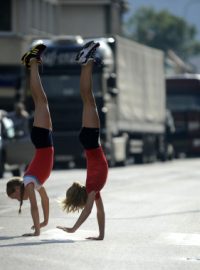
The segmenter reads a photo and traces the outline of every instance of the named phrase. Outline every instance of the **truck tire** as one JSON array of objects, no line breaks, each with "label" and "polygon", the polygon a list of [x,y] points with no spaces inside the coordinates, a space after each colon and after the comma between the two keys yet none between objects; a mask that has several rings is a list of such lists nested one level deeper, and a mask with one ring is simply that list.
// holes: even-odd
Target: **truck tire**
[{"label": "truck tire", "polygon": [[21,176],[21,172],[20,168],[17,168],[12,170],[12,175],[14,176],[18,176],[16,177]]},{"label": "truck tire", "polygon": [[125,133],[121,135],[116,137],[114,137],[112,138],[112,142],[111,144],[112,146],[110,150],[110,156],[109,163],[111,167],[120,166],[125,166],[127,165],[127,161],[129,154],[129,139],[128,134]]},{"label": "truck tire", "polygon": [[111,155],[108,159],[109,168],[110,167],[112,168],[116,166],[116,160],[115,160],[113,155]]},{"label": "truck tire", "polygon": [[3,178],[4,173],[5,169],[5,158],[3,152],[4,151],[0,151],[0,178]]},{"label": "truck tire", "polygon": [[134,155],[134,158],[135,164],[143,164],[147,163],[147,157],[143,154],[142,153],[140,154]]}]

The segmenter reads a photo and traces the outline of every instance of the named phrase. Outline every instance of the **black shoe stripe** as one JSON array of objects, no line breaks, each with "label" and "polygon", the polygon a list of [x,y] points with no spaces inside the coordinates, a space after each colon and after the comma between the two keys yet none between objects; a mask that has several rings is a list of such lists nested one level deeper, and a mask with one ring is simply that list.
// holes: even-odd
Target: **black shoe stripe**
[{"label": "black shoe stripe", "polygon": [[94,44],[94,41],[90,41],[86,43],[83,47],[83,49],[85,49],[89,47],[93,42]]},{"label": "black shoe stripe", "polygon": [[96,43],[87,54],[87,55],[84,57],[89,58],[90,55],[96,51],[97,47],[99,47],[100,44],[98,43]]}]

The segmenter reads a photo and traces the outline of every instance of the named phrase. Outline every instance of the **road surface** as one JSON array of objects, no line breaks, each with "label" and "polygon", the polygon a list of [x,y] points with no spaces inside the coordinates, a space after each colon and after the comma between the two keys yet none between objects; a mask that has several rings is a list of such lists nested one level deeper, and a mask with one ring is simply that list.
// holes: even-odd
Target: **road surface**
[{"label": "road surface", "polygon": [[148,270],[159,270],[163,269],[170,270],[200,270],[200,159],[192,159],[188,160],[177,160],[170,162],[136,166],[132,166],[110,169],[108,182],[102,193],[106,212],[106,235],[104,241],[89,241],[84,238],[97,235],[98,225],[97,227],[95,208],[87,221],[72,235],[56,229],[56,225],[72,226],[79,214],[67,214],[62,211],[58,201],[65,196],[66,189],[75,179],[84,183],[85,175],[85,170],[58,170],[53,172],[46,185],[50,200],[51,211],[49,225],[42,230],[40,237],[21,237],[22,234],[30,232],[32,224],[28,202],[25,202],[22,208],[22,214],[18,216],[18,202],[7,198],[5,193],[6,179],[0,180],[0,255],[1,269],[8,270],[30,270],[42,269],[55,270],[60,269],[75,270]]}]

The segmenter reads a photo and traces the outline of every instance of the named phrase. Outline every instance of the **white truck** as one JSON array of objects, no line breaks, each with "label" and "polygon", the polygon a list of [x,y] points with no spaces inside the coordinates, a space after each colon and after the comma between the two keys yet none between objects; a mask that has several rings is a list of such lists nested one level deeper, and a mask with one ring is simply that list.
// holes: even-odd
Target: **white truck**
[{"label": "white truck", "polygon": [[[117,36],[113,37],[100,37],[94,39],[100,42],[100,47],[98,50],[97,56],[103,61],[103,65],[94,67],[93,82],[93,86],[101,122],[101,141],[111,165],[120,164],[125,164],[129,160],[133,160],[141,163],[154,161],[164,153],[165,124],[166,105],[165,104],[165,96],[164,57],[162,51],[147,47],[122,37]],[[77,139],[81,124],[82,105],[80,100],[79,89],[80,66],[75,63],[75,55],[87,40],[79,36],[59,37],[44,39],[43,42],[47,45],[47,49],[44,54],[43,63],[42,79],[48,98],[52,114],[52,119],[54,127],[55,161],[62,162],[67,162],[72,160],[77,163],[83,156],[80,146]],[[30,91],[27,91],[26,100],[26,108],[31,111],[31,102]],[[34,44],[42,40],[34,40]]]}]

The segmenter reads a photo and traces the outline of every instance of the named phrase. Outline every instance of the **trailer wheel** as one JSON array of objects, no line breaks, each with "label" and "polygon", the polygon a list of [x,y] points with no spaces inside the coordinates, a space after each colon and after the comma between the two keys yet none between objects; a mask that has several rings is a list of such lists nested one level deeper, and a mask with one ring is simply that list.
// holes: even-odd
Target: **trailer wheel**
[{"label": "trailer wheel", "polygon": [[5,157],[2,149],[0,152],[0,178],[3,178],[4,173],[5,169]]},{"label": "trailer wheel", "polygon": [[124,153],[125,151],[124,159],[121,161],[116,162],[116,166],[120,166],[123,167],[127,165],[128,164],[129,152],[129,143],[128,138],[127,136],[126,142],[124,146]]},{"label": "trailer wheel", "polygon": [[134,160],[135,164],[143,164],[148,162],[148,158],[143,154],[142,153],[140,154],[134,155]]},{"label": "trailer wheel", "polygon": [[109,162],[112,167],[117,166],[126,166],[129,153],[129,139],[128,134],[124,133],[122,135],[115,137],[112,138],[112,142],[111,144],[112,146],[110,150],[110,155]]},{"label": "trailer wheel", "polygon": [[113,168],[114,167],[116,166],[116,161],[113,153],[109,153],[111,154],[108,156],[107,156],[109,167]]},{"label": "trailer wheel", "polygon": [[11,171],[13,176],[15,177],[16,175],[16,177],[21,176],[21,172],[20,168],[15,168],[17,169],[14,169]]}]

